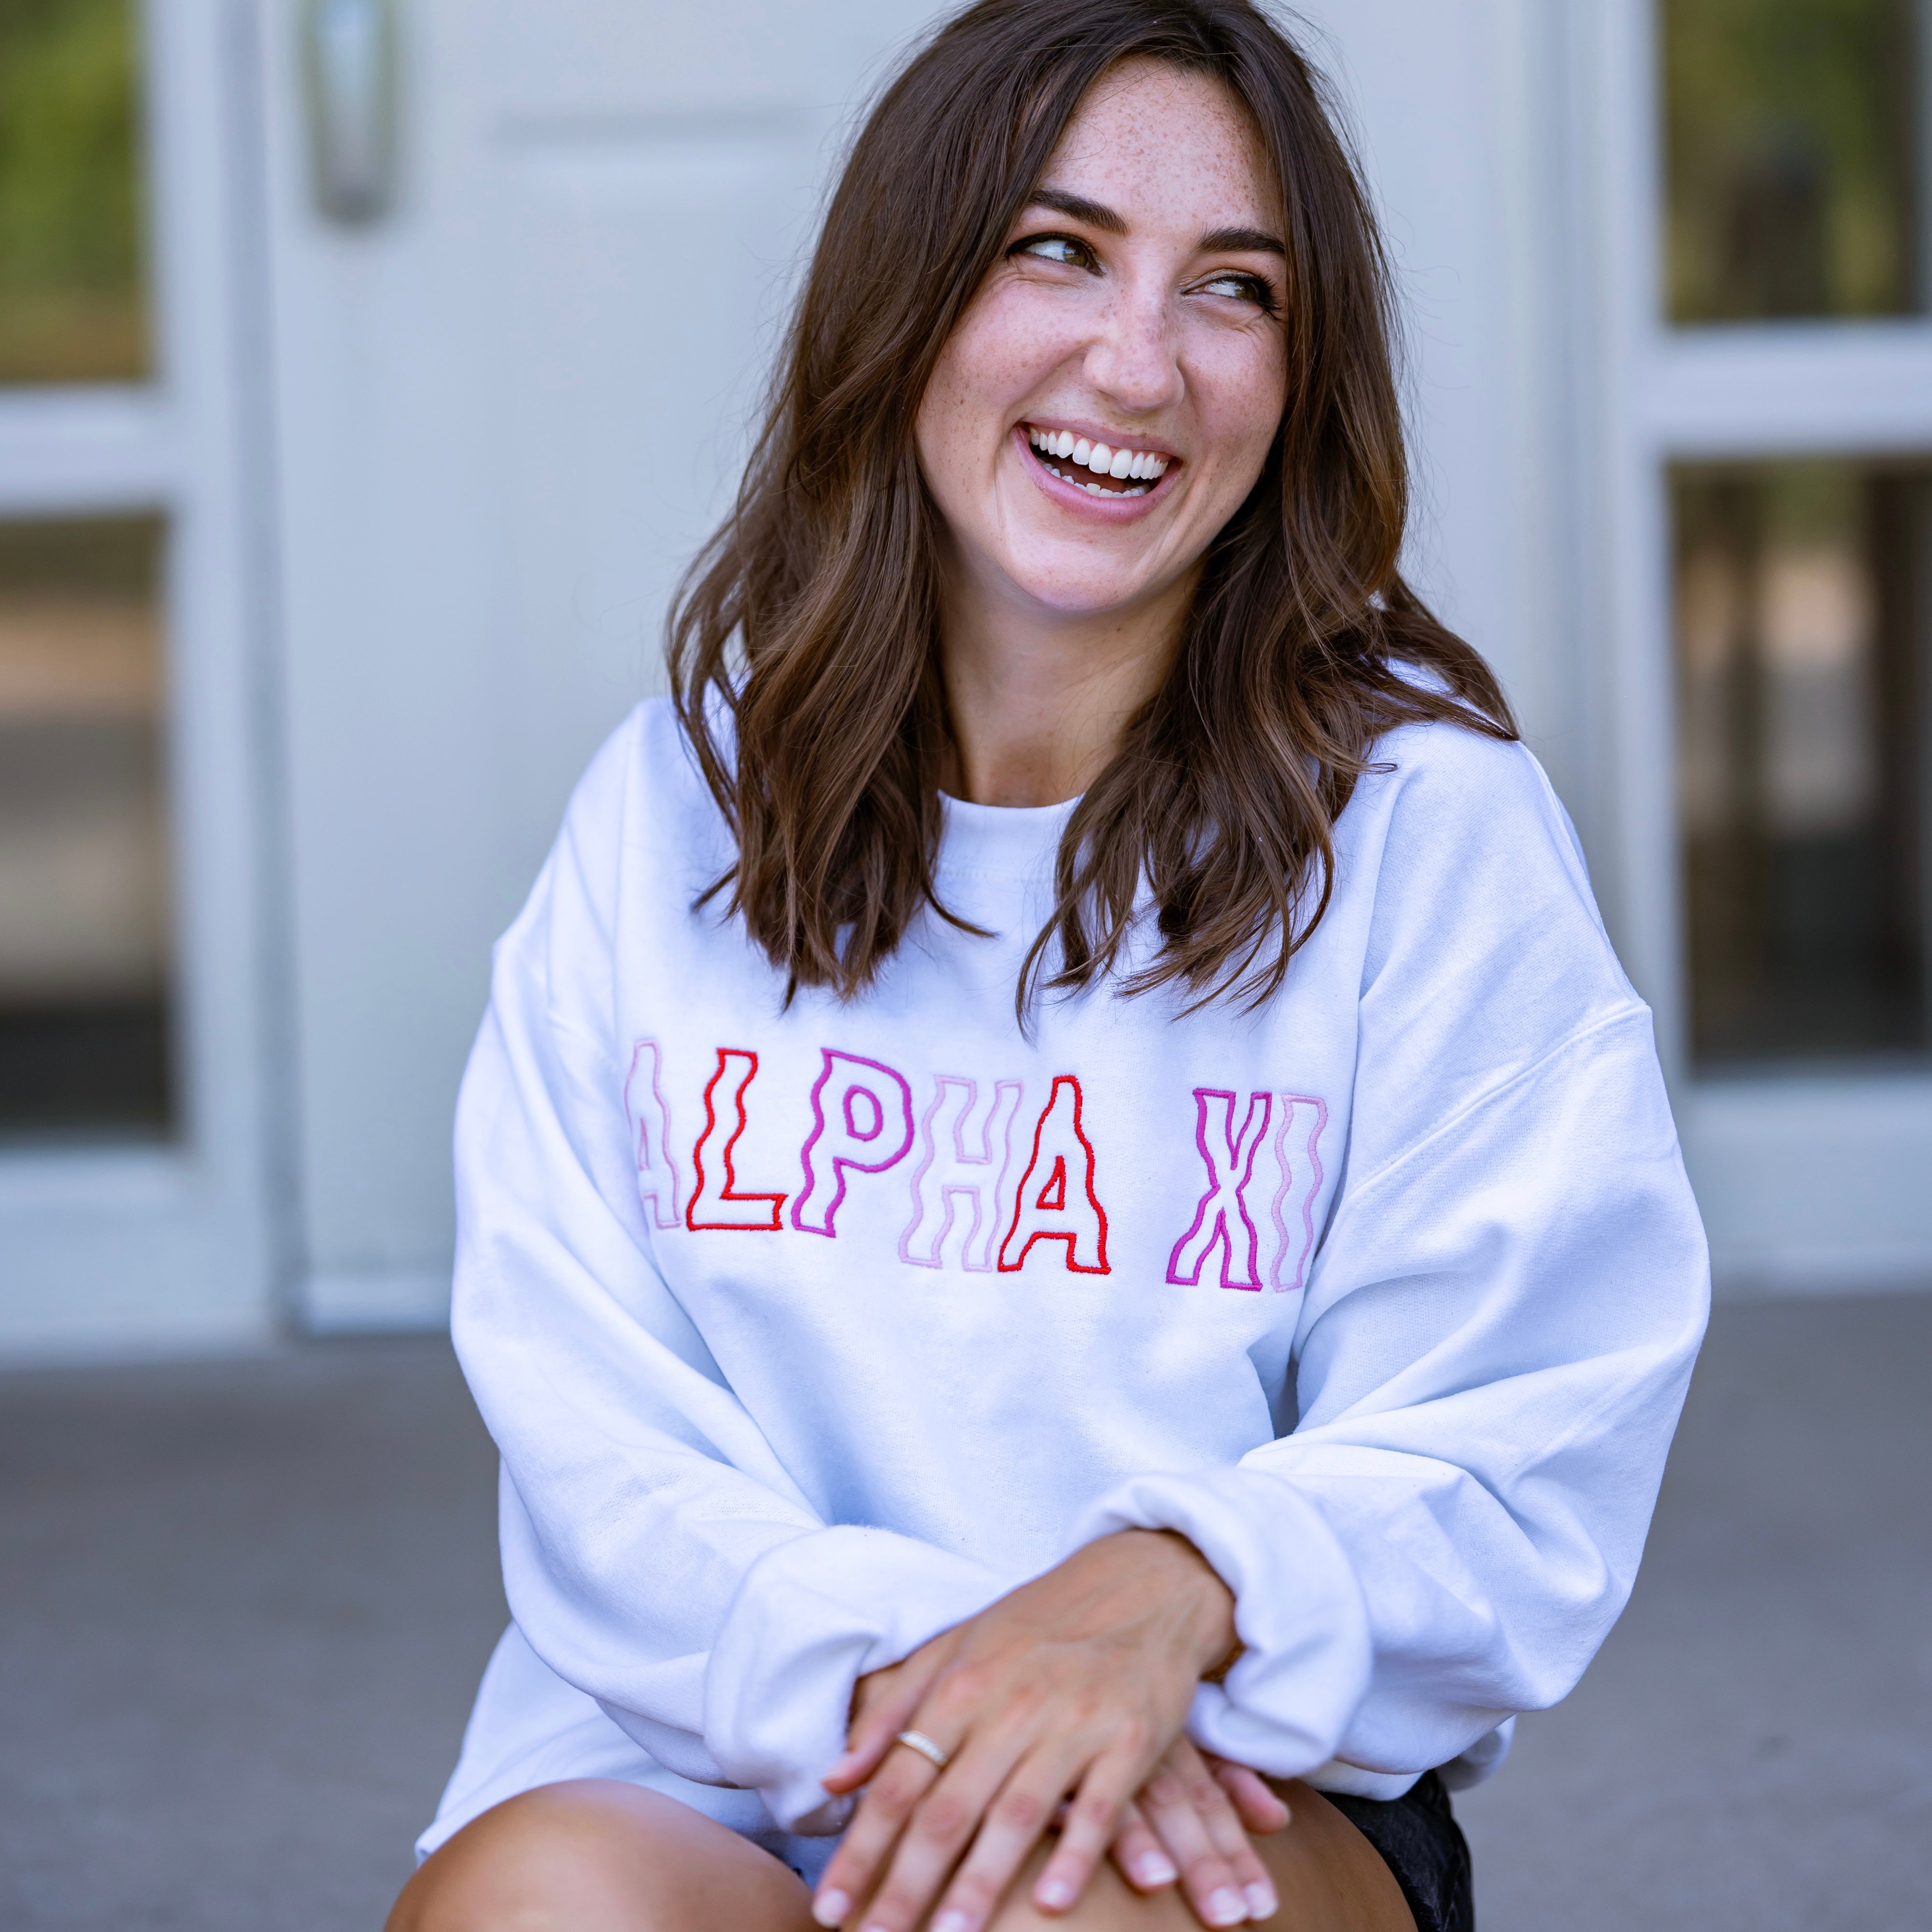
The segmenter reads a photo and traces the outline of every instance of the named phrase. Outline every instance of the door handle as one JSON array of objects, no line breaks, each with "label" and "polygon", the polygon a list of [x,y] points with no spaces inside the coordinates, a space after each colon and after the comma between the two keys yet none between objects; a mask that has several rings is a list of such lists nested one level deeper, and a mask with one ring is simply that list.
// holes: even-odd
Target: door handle
[{"label": "door handle", "polygon": [[367,224],[386,214],[394,198],[397,159],[397,25],[392,0],[304,0],[301,22],[313,192],[318,208],[328,219],[345,224]]}]

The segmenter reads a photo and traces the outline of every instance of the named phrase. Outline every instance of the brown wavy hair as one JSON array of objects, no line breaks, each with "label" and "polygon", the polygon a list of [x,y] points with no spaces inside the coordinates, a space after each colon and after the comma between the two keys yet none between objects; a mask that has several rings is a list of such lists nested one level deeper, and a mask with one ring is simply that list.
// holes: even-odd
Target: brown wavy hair
[{"label": "brown wavy hair", "polygon": [[[949,719],[940,669],[940,522],[914,450],[914,420],[940,350],[988,273],[1088,88],[1120,60],[1147,56],[1220,80],[1252,116],[1285,204],[1288,402],[1255,488],[1210,544],[1172,670],[1071,814],[1057,859],[1057,905],[1028,956],[1016,994],[1023,1016],[1036,988],[1078,988],[1118,968],[1124,993],[1179,985],[1192,1006],[1223,994],[1252,1004],[1269,998],[1325,911],[1333,890],[1332,828],[1383,734],[1401,723],[1443,719],[1504,740],[1516,736],[1506,698],[1485,662],[1432,616],[1398,571],[1408,500],[1389,268],[1366,193],[1317,75],[1250,0],[981,0],[937,31],[884,92],[856,139],[830,206],[736,506],[687,573],[668,622],[672,686],[681,724],[736,842],[736,862],[713,886],[789,982],[854,996],[872,983],[924,907],[956,926],[934,880]],[[1123,956],[1149,912],[1156,928],[1137,966]]]}]

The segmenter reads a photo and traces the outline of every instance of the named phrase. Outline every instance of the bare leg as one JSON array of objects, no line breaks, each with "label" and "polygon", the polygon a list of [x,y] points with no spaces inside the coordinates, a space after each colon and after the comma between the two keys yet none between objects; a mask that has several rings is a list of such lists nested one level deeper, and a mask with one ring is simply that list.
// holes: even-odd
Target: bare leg
[{"label": "bare leg", "polygon": [[[813,1932],[806,1888],[784,1865],[732,1832],[673,1799],[614,1780],[584,1780],[546,1786],[507,1802],[466,1826],[427,1862],[399,1898],[386,1932]],[[1286,1831],[1256,1842],[1282,1901],[1272,1924],[1296,1932],[1414,1932],[1413,1922],[1392,1876],[1369,1842],[1318,1794],[1298,1784],[1285,1789],[1294,1819]],[[1073,1912],[1052,1917],[1028,1903],[1030,1887],[1048,1852],[1042,1846],[988,1932],[1202,1932],[1187,1904],[1173,1888],[1148,1898],[1130,1890],[1110,1864],[1102,1865]]]},{"label": "bare leg", "polygon": [[427,1860],[405,1888],[389,1918],[386,1932],[813,1932],[808,1891],[794,1873],[763,1850],[679,1801],[616,1780],[583,1780],[546,1786],[507,1801],[472,1822]]}]

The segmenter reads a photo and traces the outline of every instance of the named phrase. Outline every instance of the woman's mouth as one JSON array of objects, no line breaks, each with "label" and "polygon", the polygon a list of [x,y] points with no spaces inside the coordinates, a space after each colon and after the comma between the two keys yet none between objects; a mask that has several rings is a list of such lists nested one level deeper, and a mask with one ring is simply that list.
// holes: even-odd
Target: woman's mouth
[{"label": "woman's mouth", "polygon": [[1096,496],[1119,498],[1144,496],[1155,487],[1173,460],[1166,455],[1094,442],[1065,430],[1056,430],[1028,424],[1024,427],[1034,458],[1059,479]]}]

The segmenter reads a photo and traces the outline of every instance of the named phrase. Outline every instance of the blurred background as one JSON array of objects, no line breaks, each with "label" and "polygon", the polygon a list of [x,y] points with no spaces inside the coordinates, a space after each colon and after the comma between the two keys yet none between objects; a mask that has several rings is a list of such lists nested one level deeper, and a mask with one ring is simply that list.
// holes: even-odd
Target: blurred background
[{"label": "blurred background", "polygon": [[[376,1925],[434,1798],[496,1628],[490,1453],[448,1356],[449,1118],[488,966],[590,751],[661,675],[658,626],[676,572],[724,503],[814,213],[856,106],[939,8],[908,0],[0,0],[0,1922],[10,1927]],[[1410,411],[1422,488],[1412,567],[1443,614],[1496,663],[1584,838],[1609,926],[1658,1030],[1723,1298],[1636,1601],[1582,1691],[1524,1730],[1516,1764],[1466,1802],[1487,1927],[1917,1927],[1932,1922],[1932,0],[1309,0],[1297,31],[1345,104],[1383,210],[1408,309]]]}]

